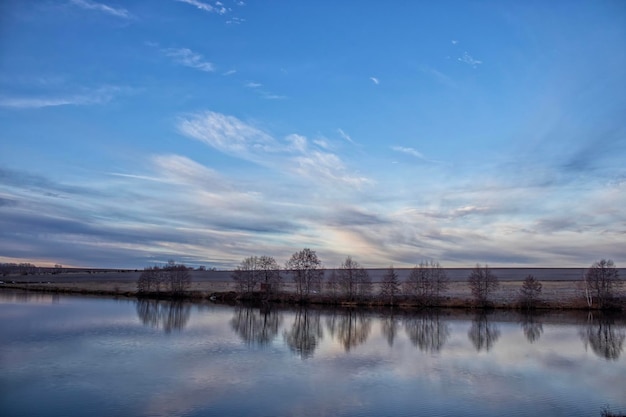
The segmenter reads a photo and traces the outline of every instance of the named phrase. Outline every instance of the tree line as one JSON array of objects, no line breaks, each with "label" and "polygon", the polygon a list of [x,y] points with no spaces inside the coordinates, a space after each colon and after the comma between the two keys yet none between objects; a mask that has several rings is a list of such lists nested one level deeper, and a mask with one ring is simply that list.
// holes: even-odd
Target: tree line
[{"label": "tree line", "polygon": [[[375,287],[367,270],[349,255],[337,268],[327,274],[315,250],[307,248],[292,254],[282,268],[272,256],[252,256],[244,258],[231,274],[238,293],[245,294],[261,293],[270,298],[282,292],[286,277],[291,277],[296,295],[301,301],[322,295],[333,300],[356,303],[374,301],[392,306],[402,301],[408,301],[419,306],[430,307],[441,305],[449,287],[449,281],[445,269],[436,261],[422,261],[411,270],[407,278],[402,281],[393,265],[387,268],[380,283]],[[582,281],[582,290],[589,307],[608,308],[612,306],[622,281],[613,261],[602,259],[587,269]],[[190,268],[171,260],[164,266],[146,267],[138,280],[137,287],[139,293],[162,293],[183,294],[191,287]],[[477,264],[468,275],[467,282],[474,304],[481,307],[493,306],[493,296],[500,287],[499,279],[489,266]],[[541,306],[542,283],[532,275],[527,275],[518,291],[518,302],[520,307],[530,309]]]},{"label": "tree line", "polygon": [[[444,268],[436,261],[423,261],[412,268],[406,280],[401,281],[397,272],[392,265],[387,269],[376,292],[368,271],[349,255],[337,269],[332,269],[328,275],[315,251],[306,248],[293,254],[287,261],[282,271],[274,258],[269,256],[254,256],[246,258],[238,265],[232,275],[238,291],[242,293],[263,292],[269,295],[278,293],[284,284],[283,275],[290,276],[295,286],[295,293],[302,300],[323,292],[326,296],[349,302],[355,302],[375,299],[391,306],[399,301],[408,299],[415,304],[426,307],[439,305],[449,288],[449,281]],[[589,307],[610,308],[618,290],[623,283],[613,261],[602,259],[588,268],[582,280],[583,290]],[[470,273],[466,280],[475,305],[485,307],[493,304],[493,296],[500,287],[499,279],[488,266],[477,264]],[[530,309],[541,305],[542,283],[532,275],[527,275],[518,291],[518,303],[523,308]]]}]

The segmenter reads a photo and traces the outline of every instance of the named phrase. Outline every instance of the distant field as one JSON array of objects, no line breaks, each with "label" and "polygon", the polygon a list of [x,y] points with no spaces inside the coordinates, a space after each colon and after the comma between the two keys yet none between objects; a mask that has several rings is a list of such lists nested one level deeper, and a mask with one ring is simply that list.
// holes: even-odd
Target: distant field
[{"label": "distant field", "polygon": [[[117,271],[90,273],[82,271],[56,274],[32,275],[19,276],[14,274],[1,279],[8,281],[12,280],[19,281],[29,281],[59,283],[95,282],[101,281],[118,282],[136,282],[141,273],[132,271],[122,272]],[[522,281],[527,275],[531,274],[541,281],[580,281],[587,268],[492,268],[492,272],[502,281]],[[191,271],[193,282],[231,282],[231,271]],[[446,272],[450,281],[465,281],[470,273],[472,268],[445,268]],[[367,269],[373,282],[380,282],[387,269]],[[401,281],[405,280],[412,269],[396,269]],[[621,278],[626,278],[626,268],[619,268]],[[286,277],[288,273],[283,273]]]}]

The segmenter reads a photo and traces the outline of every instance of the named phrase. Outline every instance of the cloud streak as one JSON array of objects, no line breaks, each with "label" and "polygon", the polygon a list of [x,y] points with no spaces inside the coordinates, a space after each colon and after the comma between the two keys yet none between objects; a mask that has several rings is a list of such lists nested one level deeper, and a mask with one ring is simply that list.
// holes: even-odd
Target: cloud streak
[{"label": "cloud streak", "polygon": [[122,8],[117,8],[93,1],[89,0],[70,0],[71,3],[81,8],[88,10],[94,10],[98,11],[117,17],[128,19],[132,18],[132,15],[126,9]]},{"label": "cloud streak", "polygon": [[178,64],[191,68],[206,72],[212,72],[216,70],[213,64],[205,60],[203,56],[187,48],[170,48],[162,50],[164,54]]},{"label": "cloud streak", "polygon": [[193,6],[200,10],[211,13],[215,13],[221,15],[226,14],[228,10],[224,7],[222,3],[216,2],[214,6],[208,3],[197,0],[176,0],[176,1],[188,4]]}]

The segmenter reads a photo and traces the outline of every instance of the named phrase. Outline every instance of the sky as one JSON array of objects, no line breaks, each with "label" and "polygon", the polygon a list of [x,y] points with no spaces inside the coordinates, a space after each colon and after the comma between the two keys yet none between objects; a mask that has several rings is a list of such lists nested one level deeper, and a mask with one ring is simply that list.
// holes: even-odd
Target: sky
[{"label": "sky", "polygon": [[612,258],[618,267],[626,265],[626,1],[393,1],[389,2],[148,0],[5,0],[0,3],[0,261],[110,268],[138,268],[173,260],[191,265],[230,269],[249,256],[271,255],[281,264],[302,248],[314,249],[325,267],[337,267],[348,255],[367,268],[409,267],[423,260],[436,260],[446,267],[467,267],[479,263],[494,266],[586,267],[600,258]]}]

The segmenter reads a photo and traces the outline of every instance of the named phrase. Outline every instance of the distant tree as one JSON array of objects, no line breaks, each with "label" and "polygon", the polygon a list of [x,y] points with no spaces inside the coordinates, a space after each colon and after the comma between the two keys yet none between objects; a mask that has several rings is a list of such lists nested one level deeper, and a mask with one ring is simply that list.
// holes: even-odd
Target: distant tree
[{"label": "distant tree", "polygon": [[254,256],[244,258],[231,275],[231,277],[235,282],[240,293],[249,293],[253,292],[259,281],[260,275],[258,257]]},{"label": "distant tree", "polygon": [[282,282],[280,272],[280,267],[274,258],[270,256],[262,256],[257,259],[257,264],[259,275],[259,280],[264,285],[266,293],[274,293],[280,290]]},{"label": "distant tree", "polygon": [[294,253],[286,263],[285,269],[291,273],[296,286],[296,292],[301,298],[309,296],[313,291],[320,291],[324,272],[322,268],[322,264],[315,251],[308,248],[306,248],[301,251]]},{"label": "distant tree", "polygon": [[325,284],[326,288],[327,294],[334,298],[336,298],[339,294],[339,286],[338,275],[334,269],[330,272],[330,274]]},{"label": "distant tree", "polygon": [[499,282],[497,276],[493,274],[486,264],[483,268],[478,263],[468,277],[468,284],[475,301],[480,305],[484,306],[490,303],[490,297],[499,287]]},{"label": "distant tree", "polygon": [[612,260],[601,259],[593,264],[585,273],[584,280],[585,289],[590,307],[591,307],[594,297],[600,308],[608,307],[608,304],[615,295],[616,290],[623,284],[619,277],[619,272]]},{"label": "distant tree", "polygon": [[431,260],[430,262],[424,261],[413,268],[405,284],[406,292],[412,296],[419,304],[428,306],[435,304],[439,301],[441,294],[447,290],[448,286],[448,281],[446,273],[439,263]]},{"label": "distant tree", "polygon": [[525,279],[519,292],[519,298],[520,304],[523,308],[530,309],[535,308],[540,298],[542,290],[542,283],[536,279],[533,275],[528,275]]},{"label": "distant tree", "polygon": [[382,299],[388,301],[389,304],[393,305],[396,299],[401,292],[399,277],[393,266],[390,266],[384,275],[380,288],[380,295]]},{"label": "distant tree", "polygon": [[166,284],[169,290],[172,294],[182,294],[190,288],[191,284],[191,275],[188,267],[183,264],[177,264],[174,260],[170,260],[167,265],[163,268],[163,272]]},{"label": "distant tree", "polygon": [[337,277],[340,289],[344,296],[349,300],[353,300],[357,298],[370,295],[371,291],[371,280],[366,270],[361,267],[359,263],[348,256],[340,266],[337,271]]},{"label": "distant tree", "polygon": [[164,276],[163,272],[161,268],[157,266],[150,267],[145,267],[138,280],[137,285],[137,289],[139,293],[143,293],[160,292],[163,286],[164,282]]}]

